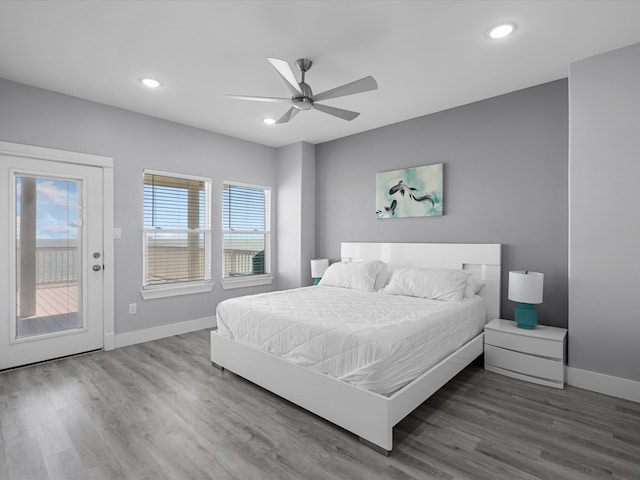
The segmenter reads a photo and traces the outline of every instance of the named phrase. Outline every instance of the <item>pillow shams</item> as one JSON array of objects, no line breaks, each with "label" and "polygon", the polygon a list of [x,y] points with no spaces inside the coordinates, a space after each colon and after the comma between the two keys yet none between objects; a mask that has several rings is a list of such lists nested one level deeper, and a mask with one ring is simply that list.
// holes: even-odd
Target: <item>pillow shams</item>
[{"label": "pillow shams", "polygon": [[351,262],[345,263],[341,262],[335,263],[329,266],[319,283],[320,285],[331,286],[364,290],[374,290],[377,278],[382,275],[386,276],[386,264],[381,261],[372,261],[368,262]]},{"label": "pillow shams", "polygon": [[472,298],[483,288],[485,284],[483,281],[473,277],[468,277],[467,283],[463,297]]},{"label": "pillow shams", "polygon": [[411,296],[439,300],[460,302],[463,298],[470,273],[462,270],[443,269],[402,268],[393,271],[388,285],[380,291],[386,294]]}]

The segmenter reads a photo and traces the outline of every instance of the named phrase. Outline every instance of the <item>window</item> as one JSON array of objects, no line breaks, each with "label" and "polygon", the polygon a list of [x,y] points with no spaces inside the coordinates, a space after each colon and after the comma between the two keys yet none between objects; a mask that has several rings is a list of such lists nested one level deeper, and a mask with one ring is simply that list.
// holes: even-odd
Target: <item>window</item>
[{"label": "window", "polygon": [[222,217],[223,251],[223,288],[229,288],[270,283],[270,202],[271,190],[265,187],[230,183],[226,182],[223,185],[223,213]]},{"label": "window", "polygon": [[[144,263],[143,296],[145,290],[151,290],[163,287],[173,287],[188,286],[198,282],[209,282],[211,278],[210,266],[211,262],[210,197],[211,179],[145,170],[144,175]],[[192,293],[190,290],[181,293]]]}]

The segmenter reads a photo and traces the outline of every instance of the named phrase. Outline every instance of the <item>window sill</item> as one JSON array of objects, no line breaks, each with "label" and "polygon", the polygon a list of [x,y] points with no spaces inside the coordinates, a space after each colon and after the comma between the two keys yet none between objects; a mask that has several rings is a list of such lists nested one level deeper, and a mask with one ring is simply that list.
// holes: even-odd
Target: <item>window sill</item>
[{"label": "window sill", "polygon": [[272,283],[274,279],[271,275],[266,275],[262,276],[236,277],[224,279],[221,282],[222,289],[225,290],[248,287],[256,286],[267,285]]},{"label": "window sill", "polygon": [[141,290],[141,297],[146,300],[153,299],[177,296],[201,293],[211,292],[215,283],[211,282],[209,283],[203,283],[183,285],[159,286]]}]

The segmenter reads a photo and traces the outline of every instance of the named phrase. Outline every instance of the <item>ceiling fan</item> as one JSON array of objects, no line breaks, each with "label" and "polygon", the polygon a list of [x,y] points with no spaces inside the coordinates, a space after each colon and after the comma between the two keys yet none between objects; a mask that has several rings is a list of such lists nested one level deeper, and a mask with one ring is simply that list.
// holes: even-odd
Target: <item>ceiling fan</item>
[{"label": "ceiling fan", "polygon": [[291,98],[275,97],[267,97],[236,95],[225,95],[236,99],[269,102],[290,102],[291,106],[288,111],[277,120],[277,124],[287,123],[300,111],[314,109],[350,121],[356,118],[361,113],[316,103],[321,101],[378,89],[374,78],[369,76],[314,95],[311,88],[305,81],[305,74],[311,67],[313,63],[310,59],[298,59],[295,64],[301,72],[301,81],[297,82],[295,75],[287,62],[276,58],[266,58],[284,82],[291,94]]}]

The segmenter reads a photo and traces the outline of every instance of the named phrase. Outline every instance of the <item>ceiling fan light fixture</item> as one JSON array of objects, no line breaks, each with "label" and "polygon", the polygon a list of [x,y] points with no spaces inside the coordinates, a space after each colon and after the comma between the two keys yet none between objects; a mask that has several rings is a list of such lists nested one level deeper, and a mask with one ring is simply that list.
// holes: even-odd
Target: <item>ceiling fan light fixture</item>
[{"label": "ceiling fan light fixture", "polygon": [[499,39],[504,38],[508,36],[514,32],[516,28],[516,23],[506,23],[495,26],[488,30],[487,36],[492,39]]},{"label": "ceiling fan light fixture", "polygon": [[140,84],[141,82],[144,86],[153,89],[158,88],[163,84],[158,80],[153,78],[147,77],[145,77],[140,79]]},{"label": "ceiling fan light fixture", "polygon": [[267,124],[278,124],[287,123],[301,111],[314,109],[347,121],[351,121],[358,117],[359,113],[322,104],[317,102],[365,92],[378,89],[378,85],[374,78],[370,76],[336,87],[318,94],[314,94],[311,88],[305,81],[305,74],[311,67],[313,63],[310,59],[297,59],[296,64],[302,74],[299,83],[287,61],[271,57],[267,59],[290,92],[292,97],[267,97],[227,94],[229,98],[266,102],[279,102],[289,103],[289,108],[278,120],[268,119],[262,119]]}]

